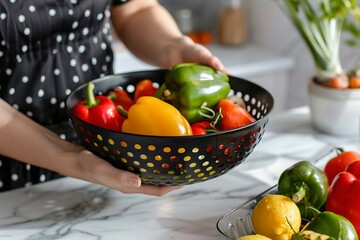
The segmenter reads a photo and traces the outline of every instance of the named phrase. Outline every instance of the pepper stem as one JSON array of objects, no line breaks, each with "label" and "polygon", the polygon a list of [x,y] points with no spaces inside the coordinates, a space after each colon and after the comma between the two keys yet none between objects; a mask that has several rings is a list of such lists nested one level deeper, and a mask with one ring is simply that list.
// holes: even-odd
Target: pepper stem
[{"label": "pepper stem", "polygon": [[306,196],[308,190],[308,186],[303,182],[301,183],[299,183],[295,184],[294,189],[295,190],[292,194],[292,200],[296,203],[298,203],[302,201]]},{"label": "pepper stem", "polygon": [[126,117],[124,118],[128,118],[128,111],[125,110],[121,105],[117,105],[117,109],[121,116]]},{"label": "pepper stem", "polygon": [[99,101],[96,99],[93,90],[94,92],[95,85],[91,82],[90,81],[87,85],[86,93],[87,97],[87,99],[85,105],[90,108],[95,106],[99,104]]}]

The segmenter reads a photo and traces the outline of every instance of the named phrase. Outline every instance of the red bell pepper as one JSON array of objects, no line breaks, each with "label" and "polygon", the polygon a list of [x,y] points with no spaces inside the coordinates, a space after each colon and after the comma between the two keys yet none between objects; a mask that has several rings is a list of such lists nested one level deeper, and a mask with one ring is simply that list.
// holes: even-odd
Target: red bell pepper
[{"label": "red bell pepper", "polygon": [[336,213],[345,217],[352,223],[356,230],[358,235],[360,235],[360,171],[360,161],[355,161],[350,163],[344,172],[337,174],[329,188],[328,196],[326,206],[326,210]]},{"label": "red bell pepper", "polygon": [[134,102],[128,93],[124,89],[118,88],[116,88],[109,92],[108,97],[115,102],[116,105],[120,105],[121,106],[126,110],[128,111],[130,108],[134,103]]},{"label": "red bell pepper", "polygon": [[93,90],[95,86],[90,82],[87,86],[87,99],[81,101],[76,104],[72,109],[72,113],[76,116],[82,120],[94,125],[116,131],[121,131],[121,127],[123,122],[126,118],[119,114],[118,110],[115,104],[109,97],[103,96],[94,96]]},{"label": "red bell pepper", "polygon": [[223,99],[218,103],[216,108],[219,112],[221,116],[221,120],[219,129],[222,130],[228,130],[238,128],[252,123],[256,121],[256,119],[244,108],[235,103],[234,103],[228,99]]},{"label": "red bell pepper", "polygon": [[191,128],[192,128],[193,135],[204,135],[210,132],[216,132],[216,128],[215,130],[211,123],[212,122],[206,121],[198,121],[200,122],[195,122],[191,124]]},{"label": "red bell pepper", "polygon": [[152,81],[148,79],[144,79],[136,84],[134,95],[134,104],[140,97],[145,96],[154,96],[156,92],[158,89],[154,86]]},{"label": "red bell pepper", "polygon": [[325,175],[326,173],[328,180],[330,186],[335,176],[339,173],[345,171],[346,168],[350,163],[360,159],[360,153],[359,153],[355,151],[345,151],[345,150],[341,148],[337,148],[337,155],[329,160],[326,164],[324,169]]}]

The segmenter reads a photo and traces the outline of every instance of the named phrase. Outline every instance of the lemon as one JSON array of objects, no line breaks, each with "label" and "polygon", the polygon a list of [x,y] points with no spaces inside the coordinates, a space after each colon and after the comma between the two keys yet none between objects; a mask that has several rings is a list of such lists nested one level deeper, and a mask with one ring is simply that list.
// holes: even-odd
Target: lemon
[{"label": "lemon", "polygon": [[249,235],[236,238],[236,240],[271,240],[271,239],[267,237],[262,235],[257,234],[255,235]]},{"label": "lemon", "polygon": [[289,240],[295,232],[299,232],[301,224],[301,216],[300,211],[296,204],[287,196],[274,194],[269,194],[260,200],[255,207],[252,214],[252,219],[251,219],[253,227],[256,233],[262,235],[266,236],[274,240]]}]

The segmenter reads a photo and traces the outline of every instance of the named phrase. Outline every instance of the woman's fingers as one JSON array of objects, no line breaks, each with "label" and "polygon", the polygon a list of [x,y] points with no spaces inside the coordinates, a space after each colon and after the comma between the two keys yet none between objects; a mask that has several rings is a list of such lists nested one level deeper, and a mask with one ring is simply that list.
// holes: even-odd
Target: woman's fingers
[{"label": "woman's fingers", "polygon": [[138,193],[157,196],[161,196],[167,193],[181,187],[177,186],[162,186],[150,185],[142,184],[140,178],[135,174],[131,172],[118,169],[114,167],[109,163],[90,152],[84,149],[80,154],[80,161],[79,161],[84,173],[80,176],[76,177],[82,179],[92,182],[97,183],[122,192],[125,193]]}]

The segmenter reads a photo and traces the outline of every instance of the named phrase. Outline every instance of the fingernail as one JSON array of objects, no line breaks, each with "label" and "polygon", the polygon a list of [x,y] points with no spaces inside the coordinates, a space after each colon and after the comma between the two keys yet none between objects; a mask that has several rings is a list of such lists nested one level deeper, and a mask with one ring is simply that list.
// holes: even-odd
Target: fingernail
[{"label": "fingernail", "polygon": [[129,180],[129,184],[133,187],[137,187],[136,188],[140,187],[141,183],[140,179],[135,177],[131,177]]}]

